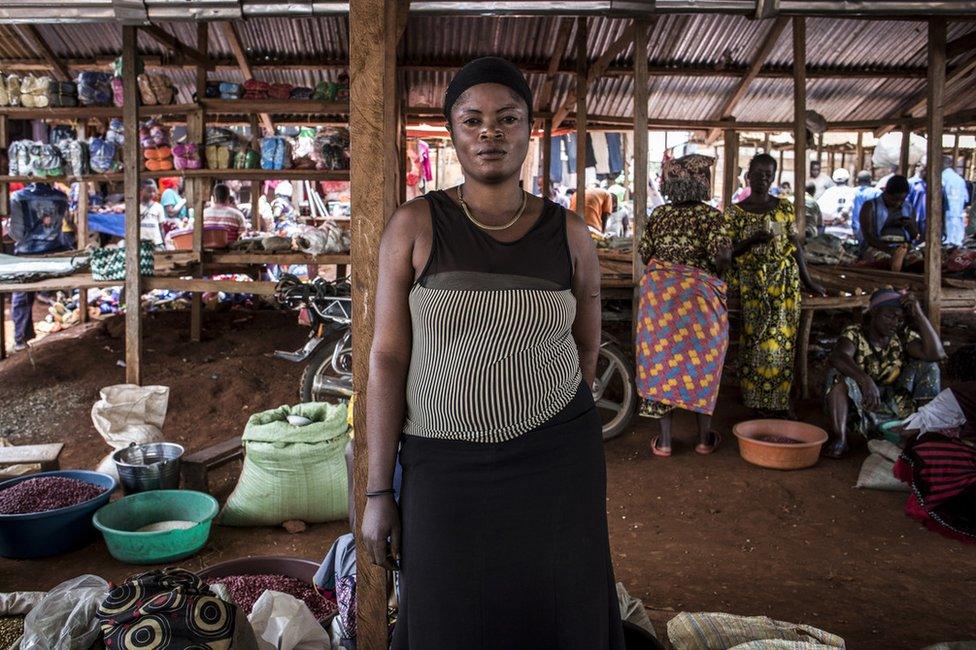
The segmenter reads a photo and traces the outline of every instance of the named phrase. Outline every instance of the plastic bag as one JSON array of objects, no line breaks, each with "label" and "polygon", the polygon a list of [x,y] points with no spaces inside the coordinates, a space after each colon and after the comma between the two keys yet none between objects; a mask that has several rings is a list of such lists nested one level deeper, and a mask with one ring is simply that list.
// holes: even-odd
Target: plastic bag
[{"label": "plastic bag", "polygon": [[76,578],[63,582],[50,591],[27,615],[24,622],[24,633],[20,648],[35,650],[88,650],[100,637],[99,623],[95,615],[99,605],[109,593],[109,584],[99,576],[83,575]]},{"label": "plastic bag", "polygon": [[[882,136],[877,143],[872,158],[872,162],[875,167],[888,168],[899,167],[902,136],[901,132],[892,132]],[[926,152],[927,142],[926,138],[912,133],[909,139],[909,166],[912,167],[924,159]]]},{"label": "plastic bag", "polygon": [[257,639],[259,650],[327,650],[330,646],[330,640],[325,630],[319,623],[304,602],[288,594],[267,590],[256,601],[248,618]]},{"label": "plastic bag", "polygon": [[19,592],[0,593],[0,616],[9,616],[26,615],[46,596],[47,592],[37,591],[21,591]]},{"label": "plastic bag", "polygon": [[140,444],[163,441],[162,430],[168,406],[169,388],[165,386],[141,386],[129,384],[104,387],[100,392],[101,399],[94,404],[91,414],[94,426],[113,450],[99,465],[97,471],[118,477],[116,467],[110,455],[116,450],[126,447],[131,443]]},{"label": "plastic bag", "polygon": [[867,444],[870,454],[862,464],[855,487],[860,488],[895,491],[910,491],[910,486],[896,478],[893,472],[893,468],[901,453],[901,448],[887,440],[869,440]]}]

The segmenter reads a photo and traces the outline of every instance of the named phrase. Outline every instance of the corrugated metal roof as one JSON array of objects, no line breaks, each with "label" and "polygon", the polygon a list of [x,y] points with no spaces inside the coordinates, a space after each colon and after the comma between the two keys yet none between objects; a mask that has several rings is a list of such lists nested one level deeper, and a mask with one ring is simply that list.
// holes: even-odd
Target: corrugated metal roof
[{"label": "corrugated metal roof", "polygon": [[[656,16],[649,40],[648,54],[651,67],[674,66],[675,74],[650,77],[649,112],[652,118],[679,119],[713,119],[738,82],[735,76],[714,77],[680,73],[682,68],[740,69],[747,67],[771,28],[772,20],[754,20],[742,15],[700,14],[671,14]],[[529,83],[540,94],[561,24],[576,18],[564,16],[436,16],[421,14],[410,16],[399,58],[413,66],[457,64],[478,56],[501,55],[531,69]],[[808,66],[842,71],[902,67],[924,68],[927,58],[927,30],[925,22],[905,20],[845,20],[823,17],[807,18]],[[348,60],[348,17],[333,15],[298,18],[264,17],[236,22],[248,59],[255,64],[302,61],[331,62]],[[830,120],[879,119],[889,116],[909,98],[924,89],[925,78],[813,78],[808,81],[808,106]],[[121,28],[115,23],[45,24],[36,26],[41,36],[58,56],[75,60],[116,56],[121,48]],[[787,77],[756,79],[733,113],[740,121],[785,121],[792,117],[792,81]],[[632,114],[633,78],[627,74],[600,78],[588,89],[589,114],[625,117]],[[438,106],[452,72],[411,68],[401,73],[409,88],[409,105]],[[588,44],[590,64],[625,32],[631,19],[593,15],[588,20]],[[264,80],[310,86],[323,79],[334,79],[339,70],[295,70],[258,66],[255,75]],[[0,25],[0,70],[4,59],[40,58],[40,54],[23,45],[11,26]],[[787,26],[772,49],[766,64],[787,71],[792,64],[792,34]],[[233,51],[222,29],[212,22],[209,31],[209,52],[215,58],[233,62]],[[573,74],[556,74],[550,110],[557,110],[576,89]],[[165,23],[161,27],[188,45],[196,43],[196,25],[190,22]],[[166,69],[181,89],[180,101],[189,101],[194,80],[190,70]],[[172,57],[164,46],[142,33],[139,42],[142,52],[164,58]],[[976,31],[976,21],[950,21],[948,40]],[[562,70],[575,69],[574,33],[563,52],[558,53]],[[975,75],[948,85],[949,98],[972,91]],[[630,69],[634,55],[632,44],[614,58],[614,65]],[[235,69],[211,73],[211,77],[242,81]],[[969,51],[951,62],[954,67],[976,54]]]}]

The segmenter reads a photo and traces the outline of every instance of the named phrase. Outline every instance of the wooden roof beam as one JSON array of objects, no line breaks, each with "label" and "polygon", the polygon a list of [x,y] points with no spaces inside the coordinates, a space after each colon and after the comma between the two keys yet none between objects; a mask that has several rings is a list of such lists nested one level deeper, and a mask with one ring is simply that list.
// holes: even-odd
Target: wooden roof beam
[{"label": "wooden roof beam", "polygon": [[58,79],[64,81],[71,79],[70,71],[63,61],[57,56],[44,40],[33,25],[25,24],[16,26],[22,39],[33,49],[37,51]]},{"label": "wooden roof beam", "polygon": [[173,35],[158,26],[152,24],[139,26],[140,30],[147,35],[170,50],[175,54],[193,62],[197,66],[207,69],[211,69],[213,65],[208,56],[197,49],[186,45]]},{"label": "wooden roof beam", "polygon": [[[789,23],[790,19],[786,17],[778,17],[774,21],[755,54],[745,74],[720,109],[714,115],[715,119],[731,117],[734,110],[746,95],[750,84],[756,79],[770,53],[781,35]],[[704,140],[707,147],[713,144],[721,134],[721,129],[712,129]]]},{"label": "wooden roof beam", "polygon": [[[633,43],[636,25],[636,21],[632,20],[618,39],[609,45],[593,65],[588,67],[586,78],[586,86],[590,87],[596,79],[604,75],[610,66],[610,63]],[[553,120],[552,127],[553,131],[558,128],[568,115],[576,103],[577,98],[575,93],[571,92],[567,97],[563,106],[556,111]]]},{"label": "wooden roof beam", "polygon": [[[537,101],[536,112],[540,110],[550,110],[554,85],[555,76],[560,70],[562,59],[569,41],[574,21],[569,17],[558,17],[559,24],[552,56],[548,65],[542,91]],[[533,129],[541,128],[542,119],[537,119]]]},{"label": "wooden roof beam", "polygon": [[[238,32],[233,23],[224,21],[217,23],[219,29],[221,29],[225,38],[230,45],[236,61],[245,79],[254,79],[253,71],[249,63]],[[269,113],[260,113],[260,117],[263,127],[268,135],[274,135],[275,129]]]}]

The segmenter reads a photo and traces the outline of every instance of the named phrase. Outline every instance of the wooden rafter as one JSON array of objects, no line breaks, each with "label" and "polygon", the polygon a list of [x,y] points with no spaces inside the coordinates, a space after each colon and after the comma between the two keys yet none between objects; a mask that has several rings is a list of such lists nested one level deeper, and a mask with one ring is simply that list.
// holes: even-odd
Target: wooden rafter
[{"label": "wooden rafter", "polygon": [[946,56],[947,60],[963,54],[976,48],[976,31],[972,31],[949,42],[946,48]]},{"label": "wooden rafter", "polygon": [[[757,77],[764,63],[784,30],[789,23],[789,17],[779,17],[774,21],[755,54],[745,74],[719,110],[714,114],[715,120],[730,116],[736,107],[747,94],[749,86]],[[709,147],[721,134],[721,129],[712,129],[706,138],[705,143]]]},{"label": "wooden rafter", "polygon": [[[221,22],[217,25],[222,31],[226,40],[230,45],[235,59],[241,72],[245,79],[253,79],[254,77],[252,68],[248,60],[238,32],[233,23],[229,22]],[[263,126],[268,135],[274,135],[275,129],[269,113],[261,113],[260,118]]]},{"label": "wooden rafter", "polygon": [[22,39],[24,40],[41,55],[44,61],[54,73],[57,78],[61,80],[69,80],[71,77],[70,71],[63,61],[57,57],[53,51],[44,40],[33,25],[18,25],[17,27]]},{"label": "wooden rafter", "polygon": [[[915,115],[923,111],[926,107],[928,96],[928,88],[926,87],[901,104],[891,115],[892,117],[896,116]],[[967,62],[957,67],[950,73],[946,76],[945,81],[946,87],[959,81],[964,79],[976,70],[976,56],[972,56]],[[880,136],[894,129],[894,127],[887,126],[877,131],[876,135]]]},{"label": "wooden rafter", "polygon": [[[608,46],[594,64],[588,67],[586,75],[586,83],[587,87],[591,86],[595,80],[604,75],[613,60],[628,47],[633,43],[636,21],[631,21],[619,38]],[[553,120],[553,130],[557,129],[569,114],[576,103],[577,98],[575,93],[570,93],[562,107],[556,111]]]},{"label": "wooden rafter", "polygon": [[141,31],[179,56],[187,60],[192,61],[194,65],[209,69],[212,65],[207,55],[195,48],[186,45],[173,35],[158,26],[152,24],[140,26]]},{"label": "wooden rafter", "polygon": [[[548,111],[552,100],[555,77],[559,71],[561,62],[570,38],[574,20],[568,17],[558,17],[558,29],[552,56],[549,62],[543,87],[537,101],[536,111],[543,110]],[[537,120],[534,128],[538,129],[543,120]]]}]

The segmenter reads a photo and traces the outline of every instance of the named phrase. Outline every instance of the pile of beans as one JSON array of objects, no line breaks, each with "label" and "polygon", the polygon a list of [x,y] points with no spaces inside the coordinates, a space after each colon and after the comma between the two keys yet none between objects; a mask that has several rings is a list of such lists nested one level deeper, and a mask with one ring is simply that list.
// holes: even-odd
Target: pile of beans
[{"label": "pile of beans", "polygon": [[212,578],[207,581],[211,584],[221,583],[226,586],[235,604],[250,614],[254,604],[267,589],[288,594],[306,603],[316,620],[323,621],[337,611],[336,603],[320,595],[309,585],[297,579],[277,574],[261,574],[257,575],[243,575]]},{"label": "pile of beans", "polygon": [[23,635],[25,617],[20,615],[12,616],[0,616],[0,648],[9,648]]},{"label": "pile of beans", "polygon": [[0,514],[6,515],[44,512],[74,505],[93,499],[104,492],[104,488],[79,480],[55,476],[45,476],[25,480],[0,491]]},{"label": "pile of beans", "polygon": [[764,434],[756,437],[757,440],[770,443],[785,444],[800,444],[802,441],[794,439],[789,437],[770,434]]}]

